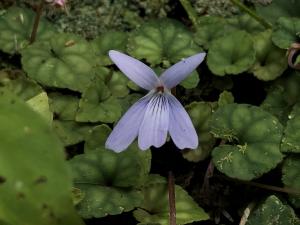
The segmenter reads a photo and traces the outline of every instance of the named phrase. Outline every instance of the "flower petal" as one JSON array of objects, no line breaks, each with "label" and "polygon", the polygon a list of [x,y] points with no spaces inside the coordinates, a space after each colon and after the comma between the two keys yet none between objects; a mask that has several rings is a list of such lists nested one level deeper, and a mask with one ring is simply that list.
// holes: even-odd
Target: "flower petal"
[{"label": "flower petal", "polygon": [[120,152],[126,149],[134,140],[137,137],[141,123],[142,123],[147,106],[147,105],[150,100],[151,96],[147,95],[146,96],[137,101],[134,105],[129,108],[129,109],[119,121],[111,133],[106,141],[105,146],[108,149],[110,149],[116,152]]},{"label": "flower petal", "polygon": [[196,149],[198,146],[198,137],[194,127],[190,118],[188,114],[185,110],[184,108],[178,100],[172,95],[170,94],[166,97],[168,98],[170,110],[169,109],[170,114],[169,123],[169,132],[172,139],[176,146],[180,149],[188,148],[192,149]]},{"label": "flower petal", "polygon": [[110,50],[109,52],[109,56],[111,59],[126,76],[138,85],[143,88],[147,90],[150,90],[154,88],[159,83],[159,79],[158,78],[152,69],[140,61],[120,52],[114,50]]},{"label": "flower petal", "polygon": [[192,71],[196,69],[199,64],[203,61],[206,54],[207,53],[201,53],[197,54],[182,60],[175,64],[165,71],[164,71],[160,77],[160,79],[168,89],[170,89],[174,87],[187,77]]},{"label": "flower petal", "polygon": [[164,94],[155,94],[153,96],[148,104],[144,117],[144,119],[139,130],[138,144],[140,149],[145,150],[149,148],[152,145],[158,148],[162,146],[166,142],[167,134],[169,123],[169,107],[168,100]]}]

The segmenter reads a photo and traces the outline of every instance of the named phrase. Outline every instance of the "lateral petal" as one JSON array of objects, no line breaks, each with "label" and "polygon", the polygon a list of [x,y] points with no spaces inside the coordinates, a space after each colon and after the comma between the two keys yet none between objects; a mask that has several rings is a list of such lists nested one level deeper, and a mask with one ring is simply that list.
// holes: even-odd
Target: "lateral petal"
[{"label": "lateral petal", "polygon": [[197,54],[182,60],[172,66],[162,73],[159,79],[161,80],[168,89],[170,89],[174,87],[187,77],[192,71],[196,69],[199,64],[204,60],[206,53],[201,53]]},{"label": "lateral petal", "polygon": [[140,61],[120,52],[114,50],[110,50],[109,52],[109,56],[111,59],[126,76],[138,85],[143,88],[147,90],[152,90],[159,82],[159,80],[154,71],[149,67]]},{"label": "lateral petal", "polygon": [[166,97],[168,98],[170,110],[169,109],[170,114],[169,125],[169,132],[172,139],[176,146],[180,149],[188,148],[192,149],[196,149],[198,146],[198,136],[190,118],[188,114],[184,108],[178,100],[172,95],[170,94]]},{"label": "lateral petal", "polygon": [[140,127],[139,132],[138,143],[140,149],[145,150],[151,146],[160,147],[166,142],[167,134],[169,123],[169,107],[168,100],[164,94],[154,94],[147,106],[143,121]]},{"label": "lateral petal", "polygon": [[139,131],[140,126],[143,120],[147,106],[150,100],[151,96],[147,95],[146,96],[137,101],[134,105],[132,105],[129,109],[119,121],[109,136],[106,141],[105,146],[108,149],[110,149],[116,152],[120,152],[126,149],[134,140],[137,136]]}]

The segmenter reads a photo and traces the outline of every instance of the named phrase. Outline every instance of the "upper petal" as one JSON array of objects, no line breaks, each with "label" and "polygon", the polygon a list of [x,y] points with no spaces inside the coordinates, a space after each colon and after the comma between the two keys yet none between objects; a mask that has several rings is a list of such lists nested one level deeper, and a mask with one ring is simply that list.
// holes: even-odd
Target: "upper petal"
[{"label": "upper petal", "polygon": [[160,77],[160,79],[168,89],[175,87],[178,84],[188,76],[192,71],[196,69],[199,64],[204,60],[206,53],[200,53],[198,54],[197,54],[182,60],[175,64],[165,71],[164,71]]},{"label": "upper petal", "polygon": [[114,50],[110,50],[109,52],[109,56],[111,59],[126,76],[138,85],[143,88],[147,90],[151,90],[152,89],[158,84],[159,80],[158,78],[152,69],[140,61],[120,52]]},{"label": "upper petal", "polygon": [[168,100],[164,94],[154,94],[147,106],[143,121],[139,130],[139,135],[138,140],[139,148],[143,150],[148,149],[152,145],[158,148],[162,146],[166,141],[167,134],[169,123],[169,107]]},{"label": "upper petal", "polygon": [[146,95],[148,96],[143,97],[132,106],[129,109],[119,121],[111,133],[106,141],[105,146],[107,148],[115,151],[116,152],[120,152],[126,149],[134,140],[137,137],[140,126],[143,120],[147,105],[151,97],[152,96]]},{"label": "upper petal", "polygon": [[189,116],[182,105],[181,104],[173,95],[169,94],[167,97],[169,101],[170,112],[169,127],[169,132],[172,139],[176,146],[180,149],[188,148],[195,149],[198,147],[198,137],[194,127],[191,120]]}]

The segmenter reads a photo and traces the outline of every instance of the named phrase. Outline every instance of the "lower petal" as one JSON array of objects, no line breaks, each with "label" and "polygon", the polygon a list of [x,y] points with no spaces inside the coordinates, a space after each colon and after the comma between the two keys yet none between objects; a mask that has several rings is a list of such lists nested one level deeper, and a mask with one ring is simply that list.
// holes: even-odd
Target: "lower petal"
[{"label": "lower petal", "polygon": [[182,105],[181,104],[173,95],[168,95],[168,97],[170,110],[169,132],[172,139],[176,146],[180,149],[188,148],[192,149],[196,149],[198,146],[198,136],[193,125],[191,120],[189,116]]},{"label": "lower petal", "polygon": [[169,123],[169,108],[168,99],[162,94],[155,94],[151,99],[148,104],[144,117],[143,121],[139,130],[138,142],[140,149],[144,150],[149,148],[151,146],[160,147],[166,142],[167,134]]},{"label": "lower petal", "polygon": [[151,96],[148,95],[142,98],[132,106],[129,109],[119,121],[109,136],[105,144],[105,147],[112,150],[116,152],[120,152],[126,149],[134,140],[137,136],[139,131],[139,128],[143,120],[147,105],[151,97]]}]

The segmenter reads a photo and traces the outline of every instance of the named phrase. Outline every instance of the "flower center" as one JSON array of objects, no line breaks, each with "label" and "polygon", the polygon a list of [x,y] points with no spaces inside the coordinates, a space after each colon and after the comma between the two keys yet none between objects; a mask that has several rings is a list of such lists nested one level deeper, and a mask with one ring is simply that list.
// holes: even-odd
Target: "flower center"
[{"label": "flower center", "polygon": [[163,93],[164,91],[164,86],[158,86],[157,88],[156,86],[156,91],[160,93]]}]

